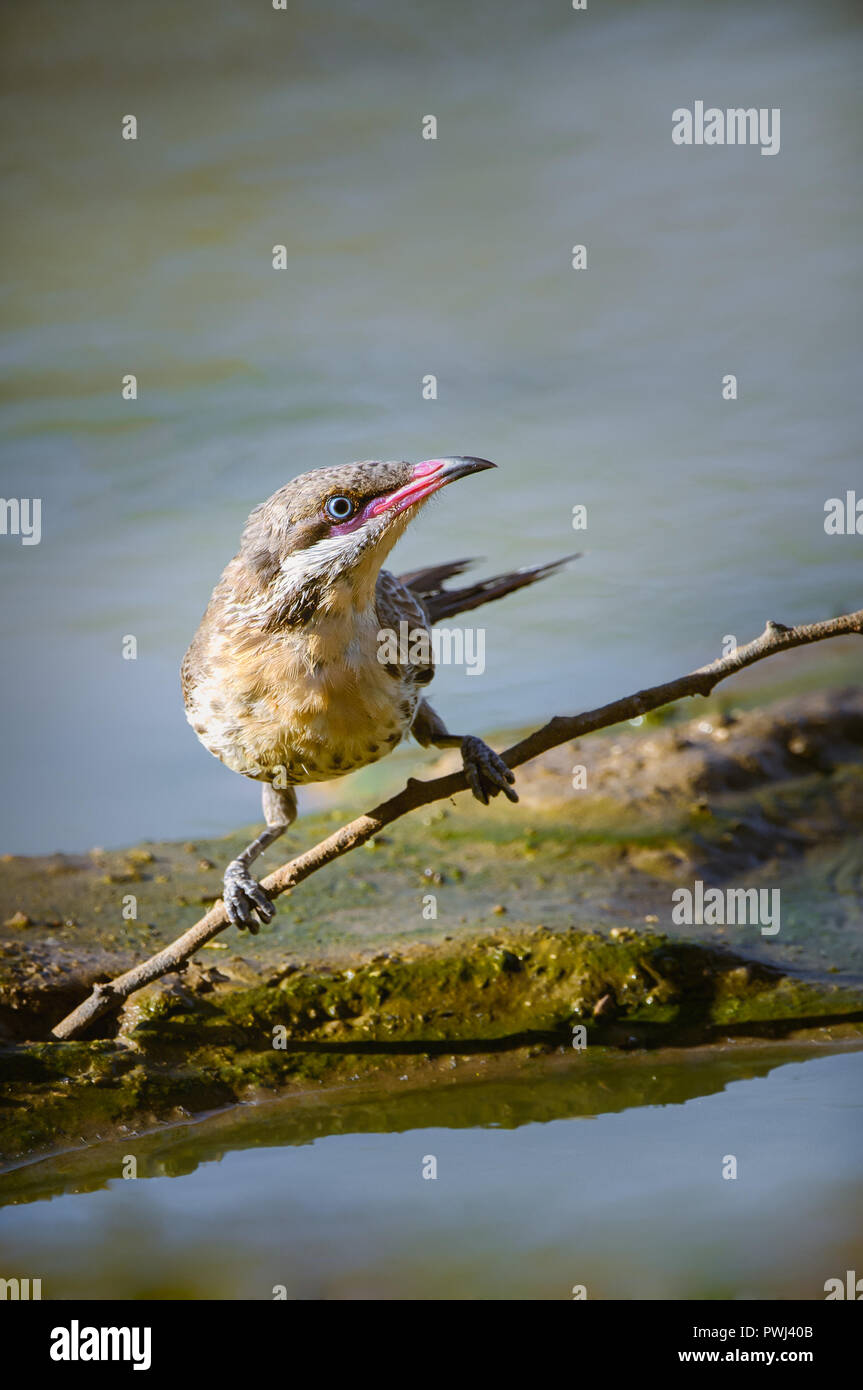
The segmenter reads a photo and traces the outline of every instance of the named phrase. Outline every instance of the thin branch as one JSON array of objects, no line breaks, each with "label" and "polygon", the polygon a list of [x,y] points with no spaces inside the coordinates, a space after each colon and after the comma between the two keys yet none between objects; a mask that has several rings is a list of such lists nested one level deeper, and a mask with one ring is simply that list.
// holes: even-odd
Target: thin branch
[{"label": "thin branch", "polygon": [[[610,727],[691,695],[708,696],[719,682],[762,659],[790,649],[847,634],[863,634],[863,610],[831,620],[790,628],[769,621],[759,638],[689,674],[575,716],[557,716],[501,755],[509,767],[516,767],[565,742],[606,727]],[[401,792],[346,825],[261,880],[270,897],[277,897],[332,861],[362,845],[388,825],[409,812],[467,789],[465,774],[460,772],[426,781],[410,778]],[[132,993],[183,964],[196,951],[229,925],[221,899],[203,918],[160,952],[108,983],[96,984],[90,996],[54,1028],[52,1036],[59,1041],[77,1037],[94,1019],[119,1008]]]}]

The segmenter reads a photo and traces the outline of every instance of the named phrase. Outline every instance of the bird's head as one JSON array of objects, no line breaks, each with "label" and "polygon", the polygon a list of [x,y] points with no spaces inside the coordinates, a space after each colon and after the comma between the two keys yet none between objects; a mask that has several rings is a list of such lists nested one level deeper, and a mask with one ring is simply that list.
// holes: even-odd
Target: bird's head
[{"label": "bird's head", "polygon": [[386,557],[411,520],[430,497],[453,481],[496,466],[488,460],[470,457],[444,457],[413,464],[401,461],[368,461],[312,470],[293,479],[250,514],[237,560],[257,591],[255,606],[266,628],[302,625],[318,611],[347,604],[361,611],[372,601],[378,573]]}]

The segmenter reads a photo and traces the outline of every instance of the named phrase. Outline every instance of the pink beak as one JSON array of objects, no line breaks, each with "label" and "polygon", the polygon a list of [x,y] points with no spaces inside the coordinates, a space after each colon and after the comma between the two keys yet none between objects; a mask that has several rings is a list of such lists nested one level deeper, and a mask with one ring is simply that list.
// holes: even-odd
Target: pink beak
[{"label": "pink beak", "polygon": [[428,497],[449,483],[473,473],[496,467],[491,461],[479,458],[455,456],[446,458],[426,460],[419,463],[414,467],[410,481],[401,488],[378,499],[369,509],[371,515],[377,515],[386,511],[400,511]]}]

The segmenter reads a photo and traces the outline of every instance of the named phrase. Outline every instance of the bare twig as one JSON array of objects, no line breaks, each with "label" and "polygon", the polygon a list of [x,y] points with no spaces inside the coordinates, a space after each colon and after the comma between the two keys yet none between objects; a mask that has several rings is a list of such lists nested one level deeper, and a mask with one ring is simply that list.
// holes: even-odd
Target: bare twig
[{"label": "bare twig", "polygon": [[[852,633],[863,634],[863,610],[833,619],[791,628],[769,621],[759,638],[689,674],[575,716],[557,716],[501,755],[510,767],[518,766],[569,740],[617,724],[692,695],[708,696],[719,682],[762,659],[793,648]],[[463,771],[427,781],[410,778],[401,792],[346,825],[266,877],[262,884],[272,898],[290,889],[332,861],[360,846],[386,826],[409,812],[467,789]],[[96,984],[90,996],[52,1030],[56,1040],[76,1038],[93,1020],[119,1007],[132,993],[183,964],[196,951],[229,924],[221,899],[203,918],[160,952],[108,983]]]}]

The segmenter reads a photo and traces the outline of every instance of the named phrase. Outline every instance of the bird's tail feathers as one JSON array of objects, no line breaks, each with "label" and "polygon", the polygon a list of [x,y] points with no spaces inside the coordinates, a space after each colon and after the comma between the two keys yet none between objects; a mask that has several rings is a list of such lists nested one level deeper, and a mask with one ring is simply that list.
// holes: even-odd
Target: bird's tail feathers
[{"label": "bird's tail feathers", "polygon": [[570,561],[581,557],[579,552],[544,564],[523,568],[486,579],[475,584],[453,589],[444,588],[446,580],[464,572],[475,561],[470,559],[461,560],[423,569],[399,576],[400,580],[417,595],[428,612],[430,620],[435,623],[459,613],[466,612],[534,583],[551,574]]}]

